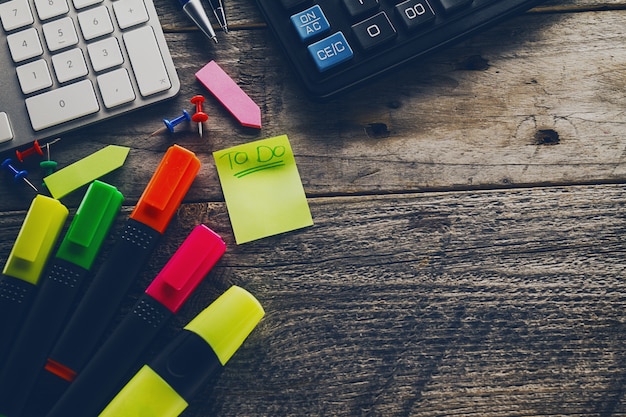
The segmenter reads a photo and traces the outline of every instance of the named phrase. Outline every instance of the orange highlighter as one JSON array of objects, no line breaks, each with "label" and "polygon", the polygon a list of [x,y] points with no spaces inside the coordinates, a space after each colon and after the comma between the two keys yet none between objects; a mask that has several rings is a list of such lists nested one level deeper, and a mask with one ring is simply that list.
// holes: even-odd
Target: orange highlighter
[{"label": "orange highlighter", "polygon": [[107,258],[101,266],[48,357],[45,368],[49,375],[53,375],[60,391],[64,391],[91,358],[122,300],[157,244],[190,187],[200,168],[200,161],[191,151],[174,144],[166,152],[133,211],[116,243]]}]

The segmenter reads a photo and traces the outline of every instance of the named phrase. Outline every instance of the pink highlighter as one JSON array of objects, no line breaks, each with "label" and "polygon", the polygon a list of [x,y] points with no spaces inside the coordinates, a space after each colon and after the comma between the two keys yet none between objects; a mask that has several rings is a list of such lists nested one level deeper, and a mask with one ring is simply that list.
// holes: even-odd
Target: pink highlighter
[{"label": "pink highlighter", "polygon": [[139,357],[162,328],[178,311],[195,289],[225,252],[226,247],[221,237],[204,225],[198,225],[194,229],[140,297],[132,309],[83,369],[47,415],[47,417],[72,415],[79,409],[82,415],[97,415],[121,388],[130,372],[137,371],[133,367]]}]

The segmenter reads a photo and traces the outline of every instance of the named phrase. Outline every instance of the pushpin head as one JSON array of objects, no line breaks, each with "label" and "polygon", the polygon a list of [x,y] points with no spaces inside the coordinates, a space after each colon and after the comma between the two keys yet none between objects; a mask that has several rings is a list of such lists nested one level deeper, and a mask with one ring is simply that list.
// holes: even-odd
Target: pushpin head
[{"label": "pushpin head", "polygon": [[206,99],[201,95],[197,95],[191,98],[190,102],[196,106],[196,111],[192,117],[192,121],[198,123],[202,123],[208,121],[208,115],[202,111],[202,104]]},{"label": "pushpin head", "polygon": [[186,110],[182,110],[182,115],[172,120],[163,119],[163,121],[168,130],[173,133],[174,132],[174,128],[183,121],[186,120],[191,120],[191,118],[189,114]]},{"label": "pushpin head", "polygon": [[27,179],[28,172],[25,170],[18,170],[12,165],[12,161],[9,157],[2,162],[1,167],[6,170],[10,172],[13,176],[15,182],[22,180],[36,192],[38,192],[37,188]]},{"label": "pushpin head", "polygon": [[16,156],[19,162],[24,162],[24,158],[25,158],[35,153],[42,155],[44,154],[42,149],[37,140],[33,141],[33,146],[23,151],[16,150]]}]

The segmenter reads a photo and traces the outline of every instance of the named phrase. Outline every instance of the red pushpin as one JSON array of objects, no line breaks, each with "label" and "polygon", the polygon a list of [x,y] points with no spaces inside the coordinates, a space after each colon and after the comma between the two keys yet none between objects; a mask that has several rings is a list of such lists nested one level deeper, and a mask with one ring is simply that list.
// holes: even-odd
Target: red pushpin
[{"label": "red pushpin", "polygon": [[19,162],[24,162],[24,158],[25,158],[35,153],[36,153],[43,156],[43,151],[37,140],[33,141],[33,146],[23,151],[16,150],[16,156]]},{"label": "red pushpin", "polygon": [[192,121],[198,123],[198,131],[201,138],[202,136],[202,124],[208,120],[208,115],[202,111],[202,104],[206,99],[201,95],[194,95],[189,101],[196,106],[196,111],[192,117]]}]

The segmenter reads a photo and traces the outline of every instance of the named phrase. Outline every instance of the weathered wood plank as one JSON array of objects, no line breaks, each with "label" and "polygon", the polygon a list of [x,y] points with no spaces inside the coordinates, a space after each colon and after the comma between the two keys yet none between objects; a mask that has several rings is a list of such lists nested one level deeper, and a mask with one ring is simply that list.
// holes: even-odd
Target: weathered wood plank
[{"label": "weathered wood plank", "polygon": [[[230,249],[221,266],[218,285],[241,284],[257,294],[271,312],[217,385],[205,392],[217,401],[198,400],[195,415],[296,415],[412,415],[435,416],[607,415],[624,413],[621,403],[624,384],[624,263],[625,197],[623,186],[555,188],[481,193],[451,193],[398,197],[313,199],[315,228]],[[182,224],[216,217],[212,210],[191,205],[192,212],[181,212]]]},{"label": "weathered wood plank", "polygon": [[[244,142],[285,133],[290,136],[307,194],[311,195],[379,193],[422,190],[506,187],[515,185],[611,182],[624,180],[624,79],[620,75],[626,63],[626,34],[622,29],[626,9],[599,12],[530,14],[515,19],[433,57],[426,63],[409,65],[396,74],[330,103],[320,104],[305,99],[267,30],[242,30],[223,37],[219,47],[209,46],[198,32],[168,33],[168,39],[183,85],[181,95],[172,101],[66,137],[53,147],[53,158],[63,166],[110,143],[133,147],[125,168],[107,179],[119,186],[130,204],[134,204],[166,148],[175,141],[199,154],[204,168],[187,201],[222,199],[210,152]],[[148,137],[161,126],[160,118],[176,116],[194,94],[204,92],[192,76],[201,64],[215,58],[262,108],[264,127],[259,131],[241,128],[215,100],[209,100],[205,106],[211,117],[203,140],[191,129],[171,136]],[[28,189],[17,189],[3,180],[0,184],[0,209],[21,209],[30,195]],[[38,173],[35,165],[29,167],[36,182]],[[67,204],[76,204],[79,198],[69,199]]]},{"label": "weathered wood plank", "polygon": [[[217,381],[211,382],[192,404],[186,416],[338,415],[431,416],[523,416],[622,415],[626,357],[625,329],[626,287],[623,281],[625,266],[626,194],[622,185],[559,187],[495,191],[430,193],[399,196],[314,198],[311,203],[315,227],[238,246],[233,241],[223,203],[193,203],[183,206],[151,262],[132,290],[137,296],[195,224],[203,222],[224,235],[229,247],[226,254],[169,328],[154,342],[154,351],[167,342],[179,327],[231,285],[240,285],[256,295],[269,313]],[[2,216],[1,242],[5,242],[20,220],[20,212]]]}]

